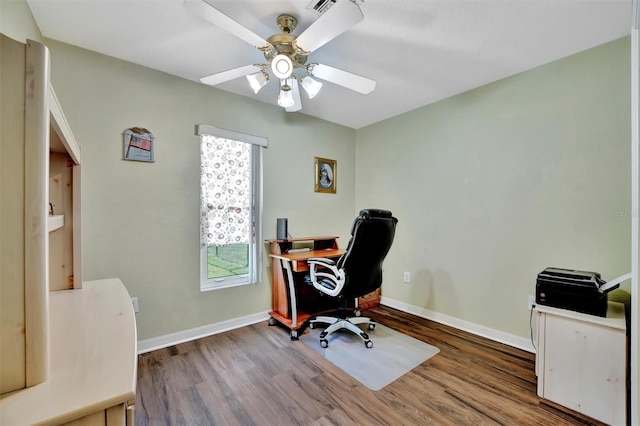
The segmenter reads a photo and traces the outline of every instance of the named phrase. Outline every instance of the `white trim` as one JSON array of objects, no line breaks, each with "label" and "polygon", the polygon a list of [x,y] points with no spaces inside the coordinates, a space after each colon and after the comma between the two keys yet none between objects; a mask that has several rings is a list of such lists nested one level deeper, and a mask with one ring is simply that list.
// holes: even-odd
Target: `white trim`
[{"label": "white trim", "polygon": [[49,95],[50,123],[60,137],[61,142],[76,165],[80,165],[81,155],[80,148],[73,134],[64,114],[61,106],[52,85],[50,83],[49,90]]},{"label": "white trim", "polygon": [[241,276],[240,275],[213,279],[201,280],[200,285],[200,291],[203,292],[212,291],[220,289],[223,289],[248,285],[256,285],[260,282],[252,282],[248,280],[240,280],[240,277],[248,278],[250,274],[245,274]]},{"label": "white trim", "polygon": [[407,303],[391,299],[383,296],[381,299],[381,304],[424,318],[464,331],[501,343],[535,354],[535,350],[530,340],[522,337],[483,326],[451,316],[411,305]]},{"label": "white trim", "polygon": [[640,395],[639,381],[640,377],[640,358],[638,352],[640,348],[639,336],[640,318],[638,310],[640,309],[640,267],[639,263],[640,255],[640,220],[638,216],[640,211],[640,197],[638,192],[640,187],[640,52],[640,35],[639,31],[640,17],[640,0],[633,0],[632,4],[631,53],[631,178],[631,234],[631,268],[632,272],[631,291],[632,296],[631,304],[630,373],[630,416],[629,423],[635,425],[639,423],[640,419],[639,405]]},{"label": "white trim", "polygon": [[[262,261],[260,241],[262,241],[262,231],[263,193],[262,177],[263,153],[258,145],[249,143],[250,161],[250,216],[249,220],[254,224],[253,229],[249,229],[250,235],[247,235],[248,244],[248,262],[249,266],[247,274],[213,278],[208,278],[208,247],[201,244],[207,244],[201,240],[200,257],[200,292],[225,288],[256,284],[260,282],[262,275]],[[223,135],[215,133],[217,129],[211,126],[198,125],[198,131],[201,127],[214,133],[202,133],[216,138],[224,138]],[[247,143],[246,139],[254,136],[234,132],[225,131],[236,136],[235,141]],[[200,194],[202,199],[202,179],[200,185]],[[204,220],[201,215],[200,220]],[[203,139],[201,136],[201,144]]]},{"label": "white trim", "polygon": [[[528,339],[479,325],[444,314],[439,313],[382,296],[381,304],[458,329],[535,354],[535,350]],[[268,311],[248,315],[178,332],[138,341],[138,355],[155,350],[239,328],[261,322],[269,319]]]},{"label": "white trim", "polygon": [[233,131],[203,124],[196,124],[196,135],[209,135],[227,139],[253,144],[267,148],[268,146],[268,138]]},{"label": "white trim", "polygon": [[181,331],[165,335],[138,341],[138,355],[155,350],[213,335],[265,321],[269,318],[268,311],[265,311],[245,316],[223,321],[199,327]]}]

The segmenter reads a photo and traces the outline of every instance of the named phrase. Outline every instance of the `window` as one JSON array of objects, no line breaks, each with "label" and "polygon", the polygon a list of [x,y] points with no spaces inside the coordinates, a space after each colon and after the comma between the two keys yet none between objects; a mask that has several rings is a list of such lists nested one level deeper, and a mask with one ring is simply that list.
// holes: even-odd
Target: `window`
[{"label": "window", "polygon": [[267,147],[267,139],[204,125],[197,125],[197,132],[201,140],[200,219],[201,251],[200,259],[201,290],[207,290],[255,283],[259,281],[260,268],[259,263],[262,188],[261,181],[261,147]]}]

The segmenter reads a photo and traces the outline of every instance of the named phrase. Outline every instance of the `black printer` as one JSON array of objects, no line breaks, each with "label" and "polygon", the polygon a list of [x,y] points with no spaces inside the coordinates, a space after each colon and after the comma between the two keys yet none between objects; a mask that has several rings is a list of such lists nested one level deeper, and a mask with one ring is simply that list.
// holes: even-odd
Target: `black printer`
[{"label": "black printer", "polygon": [[605,317],[607,312],[607,292],[619,287],[620,281],[616,280],[608,284],[602,279],[600,273],[550,267],[538,274],[536,285],[536,303],[543,305]]}]

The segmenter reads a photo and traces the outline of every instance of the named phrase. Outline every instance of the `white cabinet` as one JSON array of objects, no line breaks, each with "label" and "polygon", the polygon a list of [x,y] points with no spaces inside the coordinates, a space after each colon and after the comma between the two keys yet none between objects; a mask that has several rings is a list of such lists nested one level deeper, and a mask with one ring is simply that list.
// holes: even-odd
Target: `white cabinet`
[{"label": "white cabinet", "polygon": [[613,425],[626,425],[626,348],[627,342],[624,304],[609,302],[607,318],[539,305],[535,307],[538,334],[537,339],[536,372],[538,379],[537,394],[541,397],[603,422]]}]

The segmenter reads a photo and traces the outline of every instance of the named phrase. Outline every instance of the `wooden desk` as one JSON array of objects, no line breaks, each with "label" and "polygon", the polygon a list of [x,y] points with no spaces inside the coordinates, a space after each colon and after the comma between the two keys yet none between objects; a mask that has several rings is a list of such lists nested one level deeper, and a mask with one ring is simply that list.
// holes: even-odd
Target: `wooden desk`
[{"label": "wooden desk", "polygon": [[[307,260],[311,258],[327,258],[337,260],[346,251],[338,248],[337,236],[321,236],[300,238],[285,240],[268,240],[270,255],[272,262],[272,310],[270,316],[269,324],[274,325],[278,322],[290,328],[292,341],[298,339],[298,330],[306,324],[307,320],[319,314],[334,311],[339,307],[336,299],[326,296],[322,296],[314,287],[304,282],[304,276],[308,274],[309,268]],[[361,310],[370,309],[379,305],[380,301],[380,288],[373,292],[357,299],[356,307]],[[310,250],[290,252],[298,245],[306,245]]]},{"label": "wooden desk", "polygon": [[[272,310],[270,314],[270,326],[278,322],[291,329],[291,338],[295,340],[298,336],[298,331],[306,322],[310,318],[322,312],[335,309],[337,304],[334,298],[322,298],[314,288],[304,283],[304,277],[309,270],[307,260],[311,258],[328,258],[336,260],[346,251],[338,248],[337,236],[322,236],[318,237],[309,237],[284,240],[268,240],[272,262]],[[310,251],[288,252],[297,245],[305,245],[310,246]]]}]

